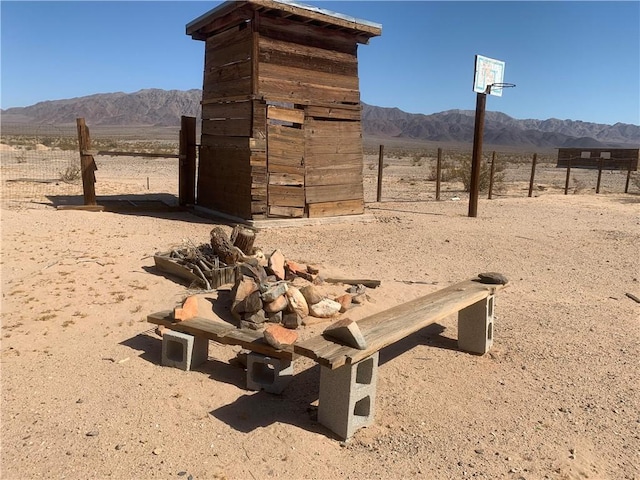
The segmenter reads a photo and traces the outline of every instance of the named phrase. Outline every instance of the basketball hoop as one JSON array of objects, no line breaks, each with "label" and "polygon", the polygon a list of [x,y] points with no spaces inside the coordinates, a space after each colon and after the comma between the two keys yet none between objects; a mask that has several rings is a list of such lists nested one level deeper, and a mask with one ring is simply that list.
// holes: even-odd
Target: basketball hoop
[{"label": "basketball hoop", "polygon": [[516,87],[516,85],[512,83],[492,83],[494,84],[487,85],[486,94],[491,94],[492,87],[493,88],[499,89],[506,88],[512,88]]}]

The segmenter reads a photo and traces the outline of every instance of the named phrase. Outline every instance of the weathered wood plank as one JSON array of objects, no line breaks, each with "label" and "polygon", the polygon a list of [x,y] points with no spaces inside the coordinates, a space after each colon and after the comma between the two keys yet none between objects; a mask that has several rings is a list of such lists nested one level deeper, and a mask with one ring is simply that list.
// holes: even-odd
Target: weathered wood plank
[{"label": "weathered wood plank", "polygon": [[290,109],[278,107],[269,104],[267,111],[267,118],[273,120],[301,124],[304,122],[305,114],[304,110],[294,109]]},{"label": "weathered wood plank", "polygon": [[312,358],[322,365],[334,369],[346,364],[353,364],[423,328],[482,300],[503,288],[503,285],[489,285],[467,280],[368,317],[357,322],[368,345],[364,351],[345,346],[319,336],[294,345],[294,352]]},{"label": "weathered wood plank", "polygon": [[296,67],[285,66],[268,63],[260,63],[259,67],[261,78],[270,78],[276,80],[287,80],[317,85],[327,87],[332,87],[357,91],[359,88],[359,81],[357,76],[349,76],[323,72]]},{"label": "weathered wood plank", "polygon": [[202,105],[202,119],[225,119],[229,118],[236,119],[252,119],[253,107],[252,102],[247,100],[248,101],[216,103],[209,103]]},{"label": "weathered wood plank", "polygon": [[306,116],[316,119],[328,118],[333,119],[341,119],[355,121],[361,121],[361,109],[356,110],[337,107],[330,107],[310,105],[306,107]]},{"label": "weathered wood plank", "polygon": [[305,189],[301,187],[274,185],[269,185],[268,191],[269,201],[269,206],[305,207]]},{"label": "weathered wood plank", "polygon": [[305,186],[306,196],[306,201],[308,204],[317,203],[322,203],[334,201],[357,200],[363,198],[363,186],[361,182],[357,184],[339,185]]},{"label": "weathered wood plank", "polygon": [[207,135],[249,137],[251,134],[251,118],[240,118],[236,119],[220,119],[202,120],[202,134]]},{"label": "weathered wood plank", "polygon": [[235,44],[222,47],[212,44],[210,45],[208,41],[205,53],[204,71],[208,72],[215,68],[218,68],[227,65],[250,60],[252,52],[252,42],[250,36],[247,39]]},{"label": "weathered wood plank", "polygon": [[223,344],[232,345],[239,345],[250,350],[255,352],[280,358],[292,359],[293,349],[290,345],[282,350],[277,350],[263,340],[263,333],[246,329],[238,329],[233,325],[212,320],[201,317],[197,317],[181,322],[176,322],[173,318],[173,311],[163,311],[148,315],[146,320],[150,323],[164,326],[172,330],[206,338]]},{"label": "weathered wood plank", "polygon": [[275,205],[269,205],[269,216],[287,217],[298,218],[304,217],[304,208],[287,207],[283,207]]},{"label": "weathered wood plank", "polygon": [[334,30],[328,35],[326,29],[308,24],[304,24],[294,23],[285,19],[281,19],[266,17],[260,17],[259,33],[263,36],[278,40],[297,43],[314,47],[356,55],[358,38],[351,35]]},{"label": "weathered wood plank", "polygon": [[357,184],[362,182],[362,164],[350,165],[331,166],[320,168],[307,168],[305,179],[306,186]]},{"label": "weathered wood plank", "polygon": [[309,172],[315,169],[340,168],[351,168],[357,166],[362,167],[362,153],[336,154],[327,153],[323,154],[318,154],[308,155],[305,159],[305,164]]},{"label": "weathered wood plank", "polygon": [[305,177],[303,173],[280,173],[270,172],[268,181],[269,185],[294,186],[302,187],[305,183]]},{"label": "weathered wood plank", "polygon": [[259,41],[259,49],[258,58],[261,63],[268,63],[285,66],[302,68],[315,71],[357,77],[358,73],[357,57],[354,55],[301,44],[276,40],[262,36]]},{"label": "weathered wood plank", "polygon": [[358,215],[364,213],[364,201],[361,199],[357,200],[339,201],[331,202],[317,203],[308,205],[308,212],[309,218],[313,218],[348,215]]},{"label": "weathered wood plank", "polygon": [[261,77],[259,83],[259,93],[267,98],[279,99],[283,99],[291,101],[301,104],[309,104],[319,102],[329,102],[338,103],[342,102],[351,103],[358,103],[360,100],[360,92],[356,89],[347,89],[321,85],[306,83],[301,83],[295,80],[277,79],[265,77]]},{"label": "weathered wood plank", "polygon": [[309,159],[311,156],[329,154],[341,155],[348,154],[355,154],[362,155],[362,142],[328,142],[324,139],[311,137],[306,140],[305,149],[305,158]]},{"label": "weathered wood plank", "polygon": [[203,88],[203,98],[211,99],[214,98],[224,98],[242,95],[250,95],[252,91],[252,81],[250,76],[242,78],[221,82],[217,82],[206,77]]}]

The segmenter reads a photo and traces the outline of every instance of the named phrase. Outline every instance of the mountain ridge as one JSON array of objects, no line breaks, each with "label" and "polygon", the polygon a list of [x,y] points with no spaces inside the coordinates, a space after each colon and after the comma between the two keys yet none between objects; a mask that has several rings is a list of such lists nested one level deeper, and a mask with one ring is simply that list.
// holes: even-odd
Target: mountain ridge
[{"label": "mountain ridge", "polygon": [[[15,107],[0,111],[2,123],[75,124],[76,117],[84,117],[88,125],[115,126],[179,126],[181,115],[200,117],[200,102],[202,93],[200,89],[181,90],[144,89],[133,93],[120,92],[95,94],[74,98],[39,102],[28,107]],[[526,147],[583,147],[587,148],[610,147],[637,147],[640,143],[640,126],[618,122],[614,125],[600,124],[575,120],[545,119],[516,119],[502,112],[486,111],[483,143],[495,145]],[[378,107],[363,103],[362,118],[363,132],[365,136],[380,138],[391,138],[443,142],[471,143],[473,139],[475,111],[455,109],[431,114],[417,114],[405,112],[397,107]]]}]

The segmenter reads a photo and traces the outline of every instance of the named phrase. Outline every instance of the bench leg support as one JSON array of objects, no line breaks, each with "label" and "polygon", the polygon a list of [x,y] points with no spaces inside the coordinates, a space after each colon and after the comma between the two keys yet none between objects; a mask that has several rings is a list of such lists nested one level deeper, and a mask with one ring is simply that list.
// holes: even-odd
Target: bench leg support
[{"label": "bench leg support", "polygon": [[489,351],[493,343],[494,306],[495,302],[495,295],[491,295],[486,298],[460,311],[458,315],[458,345],[460,349],[471,353],[484,354]]},{"label": "bench leg support", "polygon": [[327,367],[321,366],[318,422],[328,428],[342,438],[347,439],[360,428],[372,424],[374,420],[379,353],[377,352],[371,356],[352,365],[345,365],[334,370]]},{"label": "bench leg support", "polygon": [[162,354],[161,361],[162,365],[174,367],[183,370],[188,371],[197,366],[205,362],[208,358],[208,339],[201,337],[195,337],[191,335],[180,332],[168,330],[162,335]]},{"label": "bench leg support", "polygon": [[289,360],[271,357],[252,352],[247,355],[247,389],[258,391],[263,389],[267,392],[277,394],[281,394],[290,382],[293,377],[293,361]]}]

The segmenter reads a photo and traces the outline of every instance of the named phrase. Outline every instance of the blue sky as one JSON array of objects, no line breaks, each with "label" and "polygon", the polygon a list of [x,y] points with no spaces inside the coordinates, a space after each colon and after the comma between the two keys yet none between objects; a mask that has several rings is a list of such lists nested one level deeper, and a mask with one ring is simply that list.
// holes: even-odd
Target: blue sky
[{"label": "blue sky", "polygon": [[[506,61],[505,81],[517,84],[517,88],[505,89],[502,97],[488,97],[487,110],[503,112],[515,118],[560,118],[612,124],[618,122],[640,124],[640,2],[589,2],[375,1],[304,1],[306,3],[382,24],[383,34],[358,48],[362,101],[371,104],[427,114],[452,109],[475,109],[476,94],[472,91],[474,55],[479,54]],[[183,90],[202,87],[204,44],[185,35],[185,24],[221,3],[217,1],[178,2],[148,1],[138,2],[37,2],[1,1],[1,109],[44,101],[119,91],[132,92],[146,88],[178,89]]]}]

